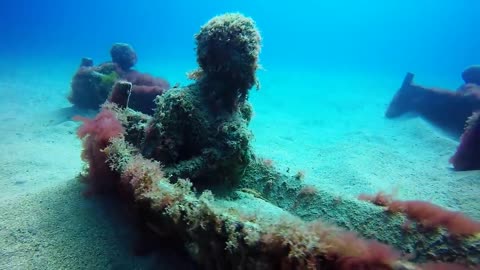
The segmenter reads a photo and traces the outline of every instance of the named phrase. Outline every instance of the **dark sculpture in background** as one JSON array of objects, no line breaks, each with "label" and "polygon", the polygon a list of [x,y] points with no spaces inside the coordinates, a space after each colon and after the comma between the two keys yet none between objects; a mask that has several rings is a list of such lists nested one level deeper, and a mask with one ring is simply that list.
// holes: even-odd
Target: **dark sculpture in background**
[{"label": "dark sculpture in background", "polygon": [[[121,43],[114,43],[110,51],[112,61],[95,66],[93,60],[89,58],[83,58],[79,67],[72,80],[71,87],[71,91],[68,99],[74,106],[85,109],[98,109],[112,94],[117,98],[121,97],[122,93],[112,93],[112,88],[116,81],[125,81],[129,82],[133,85],[127,94],[129,97],[129,106],[133,109],[152,115],[155,107],[154,98],[170,88],[169,82],[161,78],[154,77],[148,74],[137,71],[131,68],[137,63],[137,55],[133,49],[129,44]],[[119,105],[126,106],[126,104],[120,104]],[[114,100],[120,103],[119,100]]]},{"label": "dark sculpture in background", "polygon": [[461,135],[461,142],[457,151],[450,161],[456,170],[469,170],[480,169],[480,136],[478,128],[479,117],[477,112],[480,111],[480,66],[471,66],[462,73],[462,78],[465,82],[455,91],[421,86],[413,83],[414,74],[408,72],[405,77],[402,85],[393,98],[385,114],[386,118],[395,118],[409,112],[413,112],[447,132],[458,137]]}]

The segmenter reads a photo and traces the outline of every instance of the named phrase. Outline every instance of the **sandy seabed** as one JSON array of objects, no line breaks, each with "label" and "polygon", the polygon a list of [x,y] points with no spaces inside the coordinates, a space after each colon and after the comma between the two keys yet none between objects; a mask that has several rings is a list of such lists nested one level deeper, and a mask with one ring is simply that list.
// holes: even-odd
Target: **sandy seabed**
[{"label": "sandy seabed", "polygon": [[[348,76],[309,71],[292,71],[270,69],[261,73],[262,89],[250,96],[256,113],[250,126],[254,134],[254,148],[258,156],[272,161],[280,171],[293,174],[299,171],[305,172],[305,183],[346,196],[396,190],[398,198],[427,200],[454,210],[459,210],[476,219],[480,219],[480,189],[479,172],[453,172],[447,161],[459,143],[418,118],[406,118],[392,121],[383,117],[384,110],[401,81],[403,74],[381,78],[377,75],[353,74]],[[80,158],[81,144],[75,133],[78,124],[69,119],[74,112],[68,109],[67,97],[71,77],[77,65],[67,65],[60,71],[24,68],[0,74],[0,90],[4,97],[0,101],[1,140],[0,152],[0,269],[147,269],[153,264],[179,269],[179,262],[186,261],[174,254],[157,257],[134,257],[131,248],[133,240],[132,231],[115,205],[98,198],[85,198],[82,194],[83,186],[75,180],[83,165]],[[165,77],[184,82],[183,75],[188,69],[179,68],[180,72],[172,71],[175,75]],[[188,262],[180,267],[189,268]],[[95,112],[82,112],[91,115]]]}]

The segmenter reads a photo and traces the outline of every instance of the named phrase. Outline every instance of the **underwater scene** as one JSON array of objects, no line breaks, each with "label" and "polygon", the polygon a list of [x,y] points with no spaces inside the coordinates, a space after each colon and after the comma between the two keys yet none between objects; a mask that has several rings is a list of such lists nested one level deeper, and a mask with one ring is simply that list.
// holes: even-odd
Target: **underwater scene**
[{"label": "underwater scene", "polygon": [[106,1],[5,0],[0,3],[0,122],[0,269],[230,269],[425,270],[480,269],[480,37],[479,0],[333,1],[241,1],[237,0],[215,1]]}]

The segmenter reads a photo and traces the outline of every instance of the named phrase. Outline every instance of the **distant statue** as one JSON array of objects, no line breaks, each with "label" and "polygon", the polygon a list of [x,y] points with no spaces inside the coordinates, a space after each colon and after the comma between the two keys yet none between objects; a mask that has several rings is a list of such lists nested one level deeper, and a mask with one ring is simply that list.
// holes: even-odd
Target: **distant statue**
[{"label": "distant statue", "polygon": [[387,118],[393,118],[398,117],[408,112],[415,113],[448,132],[458,135],[463,133],[466,120],[476,111],[480,109],[480,66],[473,66],[468,68],[462,73],[462,77],[465,83],[456,91],[434,88],[430,88],[414,84],[413,82],[414,74],[408,73],[405,77],[402,85],[392,100],[385,114]]},{"label": "distant statue", "polygon": [[[129,100],[129,106],[138,111],[152,115],[155,107],[154,98],[170,88],[169,84],[165,79],[154,77],[145,73],[141,73],[131,68],[137,63],[137,55],[131,45],[124,43],[116,43],[111,46],[110,53],[112,61],[95,66],[93,60],[89,58],[83,58],[79,68],[72,79],[70,96],[68,98],[73,105],[80,108],[89,109],[98,109],[101,104],[108,100],[116,103],[121,107],[127,106],[126,101]],[[117,81],[125,81],[131,83],[131,87],[126,92],[122,92],[126,87],[113,87]],[[112,89],[117,91],[112,94]]]},{"label": "distant statue", "polygon": [[386,118],[395,118],[410,112],[416,113],[423,118],[451,134],[458,136],[462,134],[461,144],[456,154],[450,160],[456,170],[463,170],[480,169],[480,136],[478,126],[478,112],[480,112],[480,66],[471,66],[462,73],[462,78],[465,82],[455,91],[421,86],[413,83],[414,74],[408,72],[401,86],[391,101],[385,114]]}]

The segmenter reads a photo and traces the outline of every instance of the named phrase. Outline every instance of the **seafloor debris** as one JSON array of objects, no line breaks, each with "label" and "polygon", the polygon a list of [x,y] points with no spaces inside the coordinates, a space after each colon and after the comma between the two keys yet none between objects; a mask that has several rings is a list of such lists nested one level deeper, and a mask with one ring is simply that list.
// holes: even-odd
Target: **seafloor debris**
[{"label": "seafloor debris", "polygon": [[[137,55],[130,45],[122,43],[115,43],[110,50],[112,62],[107,62],[94,67],[93,59],[87,58],[83,58],[79,68],[72,79],[70,96],[68,98],[71,103],[77,107],[89,109],[96,109],[108,99],[111,94],[114,83],[119,80],[124,80],[133,84],[129,94],[130,98],[129,108],[148,114],[152,114],[155,107],[154,100],[156,96],[161,94],[170,88],[169,83],[165,80],[161,78],[157,78],[145,73],[141,73],[131,68],[137,63]],[[126,106],[126,104],[118,104],[121,106]],[[119,102],[116,100],[110,100],[114,102]]]},{"label": "seafloor debris", "polygon": [[[402,229],[405,217],[400,214],[392,214],[379,207],[355,199],[343,198],[339,200],[337,195],[318,188],[299,199],[305,187],[302,182],[276,171],[274,167],[256,158],[250,147],[251,135],[247,128],[253,111],[248,102],[248,91],[256,82],[255,74],[260,46],[260,36],[253,20],[240,14],[226,14],[214,18],[204,25],[197,36],[197,60],[200,67],[195,73],[196,81],[187,87],[171,90],[156,99],[157,108],[153,116],[109,103],[105,104],[101,113],[93,120],[85,120],[85,124],[79,131],[84,140],[84,159],[90,163],[87,182],[93,191],[109,192],[119,195],[137,212],[145,231],[155,234],[160,239],[168,236],[169,242],[159,240],[158,246],[173,245],[173,241],[179,243],[204,269],[423,269],[407,260],[415,262],[448,262],[466,266],[480,264],[480,238],[471,235],[453,238],[442,229],[423,231],[419,228],[408,232]],[[432,263],[424,269],[436,269]]]}]

